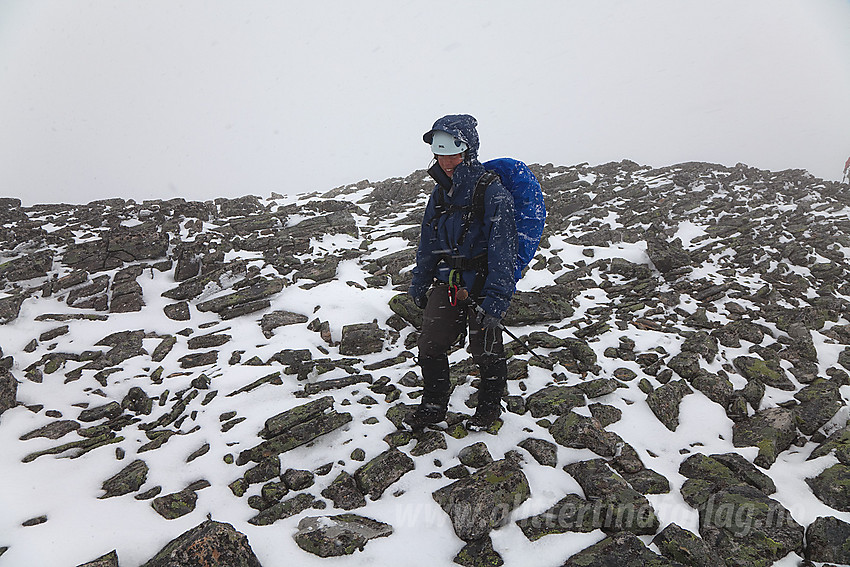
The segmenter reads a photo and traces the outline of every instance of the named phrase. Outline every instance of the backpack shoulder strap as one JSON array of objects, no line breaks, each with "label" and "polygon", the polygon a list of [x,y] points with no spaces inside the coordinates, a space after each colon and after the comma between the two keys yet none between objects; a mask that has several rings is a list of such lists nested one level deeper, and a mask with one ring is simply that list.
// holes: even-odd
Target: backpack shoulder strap
[{"label": "backpack shoulder strap", "polygon": [[494,171],[488,170],[479,177],[473,192],[473,208],[476,214],[479,218],[483,218],[484,214],[484,200],[487,187],[493,182],[501,177]]}]

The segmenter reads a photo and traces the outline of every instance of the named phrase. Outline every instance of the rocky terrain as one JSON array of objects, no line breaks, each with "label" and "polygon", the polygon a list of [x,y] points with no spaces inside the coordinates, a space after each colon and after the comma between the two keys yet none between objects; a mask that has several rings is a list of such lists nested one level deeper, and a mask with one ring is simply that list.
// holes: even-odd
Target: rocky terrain
[{"label": "rocky terrain", "polygon": [[[413,550],[400,564],[514,565],[739,566],[850,564],[850,432],[846,402],[850,394],[850,187],[794,170],[776,172],[695,162],[656,169],[626,161],[598,166],[532,166],[545,192],[548,217],[542,245],[523,280],[505,322],[522,340],[512,342],[504,417],[489,432],[467,433],[461,422],[475,404],[476,370],[461,347],[451,355],[454,390],[447,427],[415,434],[398,429],[406,409],[416,404],[421,384],[414,356],[419,313],[406,296],[422,212],[431,184],[422,170],[402,179],[343,186],[325,194],[219,199],[205,202],[108,200],[81,205],[49,204],[24,207],[16,199],[0,199],[0,433],[3,473],[0,565],[46,564],[30,561],[37,552],[59,564],[111,566],[326,564],[331,556],[349,556],[347,565],[398,565],[401,550]],[[87,512],[143,520],[144,543],[90,534],[105,555],[76,558],[74,542],[48,541],[49,529],[86,532]],[[58,479],[78,488],[71,515]]]}]

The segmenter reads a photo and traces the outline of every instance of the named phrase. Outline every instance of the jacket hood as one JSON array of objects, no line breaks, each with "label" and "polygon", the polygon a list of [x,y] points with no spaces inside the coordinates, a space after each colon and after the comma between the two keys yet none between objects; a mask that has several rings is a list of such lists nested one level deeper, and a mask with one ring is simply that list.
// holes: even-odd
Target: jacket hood
[{"label": "jacket hood", "polygon": [[443,131],[466,143],[468,147],[467,154],[467,160],[477,160],[479,145],[479,137],[476,129],[477,121],[473,116],[466,114],[460,114],[456,115],[448,115],[438,119],[433,125],[431,129],[422,136],[425,143],[431,144],[434,131]]}]

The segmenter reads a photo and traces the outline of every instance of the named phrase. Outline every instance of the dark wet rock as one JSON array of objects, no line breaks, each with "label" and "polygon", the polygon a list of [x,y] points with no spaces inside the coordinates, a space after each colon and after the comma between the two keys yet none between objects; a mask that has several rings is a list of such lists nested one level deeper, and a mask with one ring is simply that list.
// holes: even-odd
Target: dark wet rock
[{"label": "dark wet rock", "polygon": [[671,523],[655,536],[652,541],[658,548],[663,556],[671,560],[682,564],[695,567],[718,567],[724,563],[712,548],[697,535],[680,527],[676,523]]},{"label": "dark wet rock", "polygon": [[152,412],[153,404],[153,399],[149,397],[139,386],[133,386],[129,391],[121,403],[122,409],[130,411],[138,415],[148,415]]},{"label": "dark wet rock", "polygon": [[663,274],[670,274],[682,268],[689,267],[692,261],[687,251],[683,249],[681,239],[677,239],[670,241],[658,235],[647,235],[647,253],[651,262]]},{"label": "dark wet rock", "polygon": [[614,433],[606,431],[595,418],[582,416],[571,411],[560,416],[550,427],[550,432],[555,441],[562,446],[577,449],[589,449],[604,457],[613,458],[617,453],[622,441],[619,436]]},{"label": "dark wet rock", "polygon": [[647,397],[647,403],[657,418],[671,431],[675,431],[679,423],[679,406],[683,398],[693,392],[684,380],[678,380],[664,384],[650,393]]},{"label": "dark wet rock", "polygon": [[829,506],[837,510],[845,512],[850,512],[850,466],[839,463],[828,468],[815,477],[806,480],[816,497]]},{"label": "dark wet rock", "polygon": [[141,486],[145,483],[149,470],[147,464],[141,460],[135,460],[115,475],[103,482],[102,489],[105,493],[99,498],[104,499],[123,495],[138,491]]},{"label": "dark wet rock", "polygon": [[94,560],[77,566],[78,567],[119,567],[117,551],[114,550]]},{"label": "dark wet rock", "polygon": [[142,286],[135,280],[142,274],[143,268],[138,265],[133,265],[121,270],[114,276],[111,289],[110,312],[115,313],[139,312],[145,304]]},{"label": "dark wet rock", "polygon": [[354,474],[354,478],[360,490],[374,500],[380,498],[384,491],[406,474],[415,468],[413,459],[396,448],[390,448],[359,468]]},{"label": "dark wet rock", "polygon": [[553,443],[542,439],[532,438],[527,438],[519,443],[518,445],[528,451],[538,463],[545,466],[554,467],[557,465],[557,446]]},{"label": "dark wet rock", "polygon": [[510,458],[494,462],[469,476],[459,480],[433,493],[434,499],[450,517],[454,531],[459,538],[467,542],[481,539],[493,529],[503,525],[508,519],[511,512],[531,496],[528,482],[519,465]]},{"label": "dark wet rock", "polygon": [[184,301],[179,302],[166,305],[163,309],[164,313],[169,319],[177,321],[188,321],[191,317],[190,310],[188,302]]},{"label": "dark wet rock", "polygon": [[818,562],[829,562],[839,564],[850,564],[850,547],[848,543],[850,539],[850,524],[834,517],[818,517],[806,530],[806,539],[807,543],[805,556],[808,560]]},{"label": "dark wet rock", "polygon": [[0,415],[17,405],[17,393],[18,383],[14,376],[5,368],[0,370]]},{"label": "dark wet rock", "polygon": [[628,532],[622,532],[610,536],[570,557],[561,567],[678,567],[677,563],[658,555],[646,547],[638,537]]},{"label": "dark wet rock", "polygon": [[157,555],[141,567],[199,566],[208,567],[262,567],[251,547],[246,536],[234,529],[232,525],[208,520],[168,543]]},{"label": "dark wet rock", "polygon": [[347,325],[342,328],[342,335],[339,347],[340,354],[347,356],[359,356],[379,352],[383,349],[386,333],[378,327],[377,322]]},{"label": "dark wet rock", "polygon": [[353,554],[356,550],[362,551],[369,541],[376,538],[390,536],[393,532],[393,528],[388,524],[354,514],[342,514],[337,516],[306,517],[300,520],[297,533],[293,537],[300,548],[308,552],[321,557],[334,557]]},{"label": "dark wet rock", "polygon": [[650,535],[656,533],[659,527],[659,521],[651,505],[645,496],[635,490],[602,459],[595,459],[590,461],[583,461],[566,465],[564,468],[581,486],[586,498],[599,506],[599,528],[608,533],[615,533],[619,531],[627,531],[640,535]]},{"label": "dark wet rock", "polygon": [[768,469],[775,461],[779,453],[789,448],[797,436],[793,411],[782,407],[763,410],[750,417],[735,423],[733,427],[733,443],[735,447],[744,447],[753,446],[759,448],[759,453],[755,460],[755,464]]},{"label": "dark wet rock", "polygon": [[754,487],[739,484],[713,494],[700,508],[700,533],[703,539],[728,565],[743,564],[759,567],[767,567],[792,552],[802,554],[804,543],[804,528],[796,523],[787,509]]},{"label": "dark wet rock", "polygon": [[177,338],[173,336],[165,336],[155,348],[151,356],[152,361],[157,362],[161,362],[170,352],[176,343],[177,342]]}]

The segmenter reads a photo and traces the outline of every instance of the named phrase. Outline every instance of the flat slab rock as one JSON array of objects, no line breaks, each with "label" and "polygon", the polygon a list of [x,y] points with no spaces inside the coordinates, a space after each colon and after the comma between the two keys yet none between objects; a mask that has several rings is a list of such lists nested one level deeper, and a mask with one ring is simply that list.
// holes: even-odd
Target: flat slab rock
[{"label": "flat slab rock", "polygon": [[362,551],[364,547],[370,540],[381,537],[386,537],[394,533],[391,525],[358,515],[350,513],[332,516],[305,517],[298,523],[298,531],[293,537],[300,548],[321,557],[329,557],[349,555],[358,550]]}]

